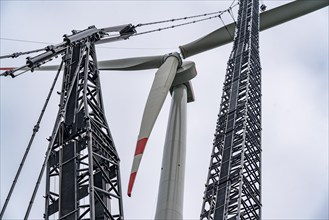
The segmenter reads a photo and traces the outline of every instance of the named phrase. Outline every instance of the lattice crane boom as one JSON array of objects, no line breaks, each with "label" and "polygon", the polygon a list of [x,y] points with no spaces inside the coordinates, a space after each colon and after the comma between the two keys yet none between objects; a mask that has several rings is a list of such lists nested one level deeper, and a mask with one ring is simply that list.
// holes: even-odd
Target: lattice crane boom
[{"label": "lattice crane boom", "polygon": [[203,203],[200,218],[205,219],[226,220],[253,219],[257,220],[261,219],[261,70],[259,56],[259,5],[258,0],[241,0],[238,15],[237,27],[232,50],[229,60],[226,74],[218,119],[206,186],[203,199]]},{"label": "lattice crane boom", "polygon": [[[73,31],[72,35],[65,35],[62,43],[45,47],[46,52],[27,59],[27,64],[17,69],[9,68],[0,68],[7,71],[0,75],[16,77],[15,72],[34,69],[51,70],[59,66],[40,66],[54,57],[64,54],[63,58],[65,65],[60,108],[53,135],[50,140],[50,149],[46,156],[47,168],[47,178],[45,219],[57,214],[58,218],[87,219],[123,219],[123,214],[120,179],[119,159],[105,117],[100,86],[98,70],[132,70],[141,69],[141,63],[148,68],[157,68],[161,63],[161,56],[138,58],[132,58],[126,63],[128,59],[96,62],[95,44],[105,43],[128,38],[136,33],[133,25],[120,26],[98,29],[93,26],[81,31]],[[261,96],[260,69],[258,50],[258,26],[264,30],[326,6],[329,2],[325,0],[313,1],[296,1],[260,14],[259,20],[257,0],[241,0],[237,30],[234,23],[219,29],[198,40],[179,47],[184,58],[212,49],[232,41],[234,36],[234,46],[228,64],[213,150],[201,215],[201,219],[261,219],[261,175],[260,171],[261,151],[260,100]],[[52,189],[49,183],[58,181],[59,189]],[[107,32],[118,32],[117,36],[109,36]]]}]

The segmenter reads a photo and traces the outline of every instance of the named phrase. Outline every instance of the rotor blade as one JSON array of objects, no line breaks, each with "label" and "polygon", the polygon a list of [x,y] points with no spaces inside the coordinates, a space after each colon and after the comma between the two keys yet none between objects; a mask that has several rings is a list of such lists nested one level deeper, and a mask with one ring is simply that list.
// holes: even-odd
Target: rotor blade
[{"label": "rotor blade", "polygon": [[139,57],[132,58],[128,58],[112,60],[100,61],[98,62],[98,66],[99,70],[126,70],[124,71],[131,70],[139,70],[152,69],[159,68],[163,62],[164,56],[162,55],[160,56]]},{"label": "rotor blade", "polygon": [[[164,61],[164,56],[162,55],[160,56],[138,57],[132,58],[128,58],[112,60],[99,61],[98,64],[98,69],[101,70],[117,70],[128,71],[139,70],[154,69],[159,68]],[[51,71],[58,70],[59,66],[60,65],[46,65],[44,66],[36,67],[35,66],[34,71]],[[12,70],[16,68],[17,67],[2,67],[4,68],[0,68],[0,70]],[[31,68],[25,68],[21,70],[28,70]]]},{"label": "rotor blade", "polygon": [[[60,65],[48,65],[44,66],[36,67],[35,66],[34,71],[51,71],[58,70],[59,66]],[[18,67],[1,67],[0,70],[13,70],[17,68]],[[26,67],[24,68],[20,69],[22,70],[29,70],[32,68]]]},{"label": "rotor blade", "polygon": [[15,67],[1,67],[0,70],[4,71],[11,70],[15,69]]},{"label": "rotor blade", "polygon": [[[260,31],[267,29],[291,20],[307,14],[327,6],[329,5],[329,0],[319,0],[315,1],[303,0],[298,0],[293,2],[292,2],[273,9],[260,14]],[[192,42],[179,47],[184,58],[186,58],[206,51],[224,45],[233,41],[235,29],[235,23],[231,23],[212,32],[211,33]]]},{"label": "rotor blade", "polygon": [[136,176],[143,154],[145,147],[147,142],[156,120],[171,86],[176,74],[180,61],[179,55],[176,53],[173,55],[169,55],[165,61],[160,67],[156,73],[146,104],[143,115],[142,120],[135,151],[131,172],[128,187],[128,195],[130,198]]}]

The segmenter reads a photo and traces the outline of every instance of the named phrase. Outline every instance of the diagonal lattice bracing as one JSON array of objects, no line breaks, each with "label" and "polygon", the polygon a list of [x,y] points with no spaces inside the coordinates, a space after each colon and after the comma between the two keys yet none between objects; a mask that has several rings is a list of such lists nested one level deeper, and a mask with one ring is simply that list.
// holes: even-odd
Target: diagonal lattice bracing
[{"label": "diagonal lattice bracing", "polygon": [[51,154],[48,161],[47,167],[46,190],[45,218],[48,219],[54,216],[59,219],[123,219],[122,199],[119,166],[119,160],[105,116],[104,111],[95,50],[92,40],[85,41],[69,47],[68,48],[64,57],[65,61],[65,66],[61,97],[60,112],[55,127],[55,134]]},{"label": "diagonal lattice bracing", "polygon": [[229,58],[218,119],[207,181],[203,199],[203,203],[200,218],[203,219],[227,220],[248,219],[261,219],[261,124],[261,71],[259,59],[258,43],[259,21],[259,4],[257,0],[241,0],[240,5],[237,25],[232,52]]}]

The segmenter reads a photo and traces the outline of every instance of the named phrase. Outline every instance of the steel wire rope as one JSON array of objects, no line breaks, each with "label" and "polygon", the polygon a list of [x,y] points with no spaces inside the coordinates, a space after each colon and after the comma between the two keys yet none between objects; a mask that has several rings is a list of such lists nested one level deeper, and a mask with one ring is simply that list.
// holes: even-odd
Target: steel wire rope
[{"label": "steel wire rope", "polygon": [[191,16],[179,18],[169,19],[160,21],[145,23],[141,23],[134,26],[132,27],[136,28],[139,27],[152,25],[157,24],[167,23],[170,22],[174,22],[182,20],[186,20],[194,18],[203,17],[209,16],[210,15],[223,13],[225,11],[216,11],[218,12],[206,13],[198,15]]},{"label": "steel wire rope", "polygon": [[[151,30],[138,33],[131,35],[131,37],[141,35],[165,30],[178,27],[183,26],[200,22],[207,20],[213,19],[218,17],[227,11],[228,10],[222,11],[221,11],[220,15],[212,16],[206,18],[195,20],[188,22],[182,23],[177,25],[173,25],[160,28],[153,29]],[[175,19],[171,19],[171,20],[155,22],[153,22],[154,24],[157,23],[166,23],[168,21],[175,21]],[[122,35],[118,34],[115,34],[111,35],[107,35],[110,37],[119,37]]]},{"label": "steel wire rope", "polygon": [[232,38],[233,38],[232,34],[230,32],[227,27],[227,26],[221,17],[220,15],[219,17],[223,24],[226,30],[230,36]]},{"label": "steel wire rope", "polygon": [[234,17],[233,12],[231,7],[229,10],[230,11],[228,11],[235,24],[237,24],[236,19]]},{"label": "steel wire rope", "polygon": [[0,56],[0,59],[9,58],[16,58],[22,55],[31,54],[31,53],[35,53],[46,50],[46,48],[42,48],[40,49],[33,50],[22,52],[16,52],[8,55]]},{"label": "steel wire rope", "polygon": [[[36,183],[33,192],[27,209],[23,220],[27,220],[31,211],[36,194],[39,188],[40,183],[47,163],[49,159],[51,151],[51,147],[53,146],[56,133],[57,133],[60,128],[61,124],[61,120],[65,111],[68,101],[64,99],[61,99],[60,108],[56,118],[55,126],[54,126],[49,144],[46,151],[44,160]],[[72,82],[75,81],[79,72],[79,68],[78,67],[73,75]],[[73,89],[73,86],[71,85],[68,90],[67,94],[68,98],[70,96]],[[80,66],[82,61],[81,56],[78,63],[78,66]],[[61,68],[57,71],[60,72]],[[85,49],[82,52],[83,55]]]},{"label": "steel wire rope", "polygon": [[[238,5],[238,3],[234,4],[236,0],[233,0],[230,6],[226,10],[209,13],[199,14],[200,15],[189,16],[178,18],[169,19],[160,21],[144,23],[142,23],[132,26],[135,28],[152,25],[178,21],[201,17],[207,17],[207,18],[200,19],[175,25],[169,26],[164,27],[138,33],[131,35],[132,36],[136,36],[155,32],[169,29],[187,25],[192,24],[219,17],[226,12],[228,12],[231,16],[235,23],[235,21],[234,17],[232,13],[232,8],[233,8]],[[40,49],[23,52],[18,52],[8,55],[0,56],[0,59],[7,58],[15,58],[21,55],[38,52],[43,50],[47,50],[47,48],[48,47]],[[22,42],[38,43],[47,44],[51,44],[53,43],[26,40],[7,38],[0,38],[0,39],[5,40],[15,41]],[[115,47],[117,48],[105,47],[100,47],[98,48],[120,49],[154,49],[159,49],[157,48],[123,48]],[[110,37],[117,37],[122,36],[119,34],[116,34],[112,35],[107,35]],[[207,16],[213,15],[215,14],[219,14],[215,16],[208,17]],[[158,48],[161,49],[170,49],[168,48]]]},{"label": "steel wire rope", "polygon": [[[239,5],[239,2],[234,5],[233,5],[235,1],[236,0],[233,0],[232,4],[231,5],[227,10],[228,14],[229,13],[233,20],[236,25],[235,17],[234,19],[232,8],[237,7],[235,6]],[[228,29],[227,26],[219,14],[218,18],[219,17],[223,24],[226,30],[232,39],[233,37],[234,39],[234,34],[232,37],[232,35]]]},{"label": "steel wire rope", "polygon": [[[203,17],[215,14],[220,14],[218,15],[209,17],[180,24],[166,27],[148,31],[143,32],[132,35],[133,36],[145,34],[177,27],[212,19],[218,17],[220,18],[224,25],[226,28],[226,26],[220,15],[226,12],[230,13],[231,7],[235,0],[234,0],[232,4],[228,10],[222,11],[193,16],[185,17],[176,19],[164,20],[166,21],[152,22],[143,24],[139,24],[134,27],[139,27],[156,24],[190,19],[192,18]],[[25,153],[17,174],[16,174],[14,182],[12,187],[14,188],[17,181],[19,175],[24,164],[27,154],[28,154],[36,133],[38,132],[39,126],[45,110],[48,104],[51,95],[58,78],[63,62],[62,61],[59,69],[55,77],[54,81],[47,98],[38,121],[36,125],[34,126],[33,133],[28,146]],[[47,49],[45,48],[39,49],[30,51],[14,53],[10,55],[5,56],[1,56],[0,59],[5,58],[10,58],[10,57],[14,58],[24,54],[27,54],[41,51]],[[12,188],[10,193],[9,198],[7,197],[5,204],[1,212],[0,219],[1,219],[8,203],[12,192]],[[7,40],[20,41],[24,42],[41,43],[46,43],[44,42],[30,41],[5,38],[0,39]],[[226,29],[230,35],[231,35],[227,28]],[[140,49],[146,49],[144,48],[137,48]],[[123,49],[129,49],[128,47]],[[235,18],[231,15],[233,19]],[[120,47],[116,49],[121,49]],[[17,180],[16,178],[17,175]],[[8,202],[7,201],[8,198]]]},{"label": "steel wire rope", "polygon": [[235,3],[237,4],[233,6],[233,4],[234,4],[236,0],[233,0],[229,8],[232,8],[239,4],[239,2]]},{"label": "steel wire rope", "polygon": [[[16,58],[22,55],[31,54],[31,53],[35,53],[46,50],[51,49],[47,47],[44,47],[46,48],[42,48],[28,51],[21,52],[17,52],[7,55],[0,56],[0,59],[9,58]],[[37,43],[47,44],[51,44],[52,43],[42,42],[26,40],[13,39],[7,38],[0,38],[2,40],[8,40],[20,42],[24,42]]]},{"label": "steel wire rope", "polygon": [[[168,49],[172,50],[176,48],[166,47],[132,47],[111,47],[97,46],[97,48],[103,49],[120,50],[170,50]],[[0,36],[0,40],[16,41],[29,43],[46,44],[55,44],[53,43],[49,43],[38,41],[23,40],[19,39],[7,38],[1,38]],[[10,58],[9,56],[8,58]]]},{"label": "steel wire rope", "polygon": [[[176,48],[158,47],[154,48],[148,47],[113,47],[97,46],[97,48],[108,49],[125,50],[155,50],[170,49],[174,49]],[[14,41],[30,43],[45,44],[50,45],[48,44],[53,44],[55,43],[36,41],[24,40],[20,39],[6,38],[0,38],[0,40]],[[117,35],[115,36],[120,36],[118,35]],[[10,58],[9,56],[8,58]]]},{"label": "steel wire rope", "polygon": [[[226,29],[228,29],[227,28],[224,22],[221,17],[225,12],[228,12],[230,14],[234,21],[236,20],[234,18],[230,11],[235,7],[239,4],[238,3],[234,4],[235,2],[235,0],[233,0],[231,4],[227,10],[221,11],[199,15],[186,17],[182,18],[165,20],[164,21],[152,22],[143,24],[139,24],[133,27],[139,27],[149,25],[164,23],[173,22],[181,20],[185,20],[185,18],[190,18],[203,17],[215,14],[219,14],[217,15],[208,17],[201,19],[194,20],[189,22],[182,23],[177,25],[168,26],[161,28],[154,29],[147,31],[142,32],[131,35],[131,37],[141,35],[169,29],[187,25],[196,23],[201,22],[207,20],[213,19],[219,17],[222,21]],[[120,35],[111,35],[117,37]]]},{"label": "steel wire rope", "polygon": [[[0,70],[6,70],[6,71],[0,74],[0,76],[6,76],[10,75],[13,79],[14,78],[23,74],[29,71],[33,72],[34,70],[34,69],[38,68],[42,65],[46,63],[50,62],[54,59],[52,58],[49,59],[44,61],[36,66],[31,68],[27,67],[27,65],[19,68],[17,69],[11,67],[9,68],[0,68]],[[23,71],[19,73],[15,75],[14,76],[14,72],[19,71],[21,70]],[[55,59],[59,56],[57,55],[56,54]]]},{"label": "steel wire rope", "polygon": [[179,18],[169,19],[160,21],[144,23],[142,23],[132,26],[135,28],[145,26],[157,24],[164,23],[173,22],[183,20],[191,19],[193,18],[204,17],[215,14],[222,14],[226,11],[230,10],[231,8],[236,6],[237,4],[233,6],[236,0],[233,0],[231,4],[228,9],[224,10],[225,11],[220,11],[209,13],[205,13],[197,15],[192,16],[188,16]]},{"label": "steel wire rope", "polygon": [[5,212],[7,206],[10,200],[12,194],[15,188],[16,184],[21,172],[24,165],[27,157],[30,150],[36,134],[39,130],[41,121],[47,107],[57,81],[61,69],[63,64],[63,61],[62,61],[59,69],[54,79],[49,92],[47,96],[46,100],[42,109],[39,117],[36,124],[33,129],[33,132],[26,149],[18,169],[16,173],[15,177],[5,201],[0,214],[0,218],[1,220]]},{"label": "steel wire rope", "polygon": [[47,45],[52,44],[54,43],[48,42],[35,41],[29,40],[23,40],[19,39],[5,38],[1,37],[0,39],[3,40],[7,40],[21,42],[26,42],[40,44],[45,44]]},{"label": "steel wire rope", "polygon": [[218,17],[221,15],[215,15],[217,16],[213,16],[205,18],[192,21],[176,25],[168,26],[161,28],[151,30],[138,33],[137,33],[131,36],[136,36],[146,34],[169,29],[178,27],[187,25],[196,23],[201,22],[207,20],[213,19]]}]

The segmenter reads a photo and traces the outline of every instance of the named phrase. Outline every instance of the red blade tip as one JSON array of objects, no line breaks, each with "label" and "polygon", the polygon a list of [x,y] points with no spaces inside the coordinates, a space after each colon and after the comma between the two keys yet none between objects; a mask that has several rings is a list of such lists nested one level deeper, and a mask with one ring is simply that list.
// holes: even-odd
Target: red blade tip
[{"label": "red blade tip", "polygon": [[15,69],[12,67],[0,67],[0,70],[7,70],[5,71],[10,70]]},{"label": "red blade tip", "polygon": [[131,194],[135,180],[136,176],[137,173],[135,172],[133,173],[131,173],[128,186],[128,193],[127,193],[130,198],[131,196]]}]

